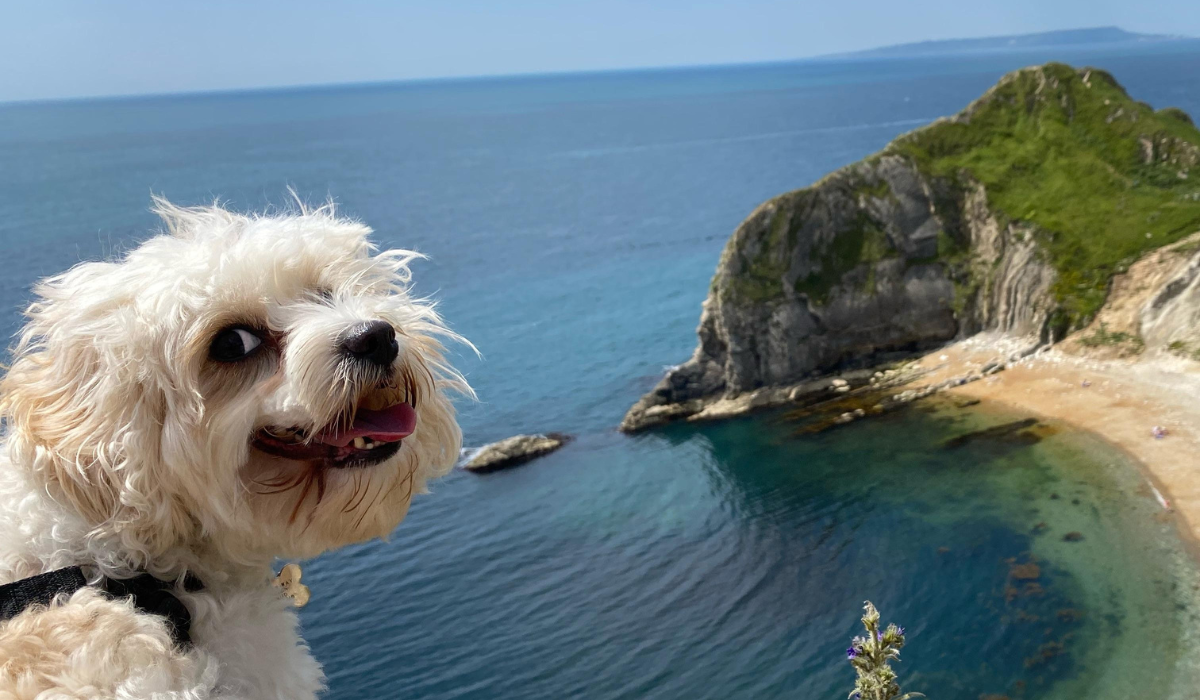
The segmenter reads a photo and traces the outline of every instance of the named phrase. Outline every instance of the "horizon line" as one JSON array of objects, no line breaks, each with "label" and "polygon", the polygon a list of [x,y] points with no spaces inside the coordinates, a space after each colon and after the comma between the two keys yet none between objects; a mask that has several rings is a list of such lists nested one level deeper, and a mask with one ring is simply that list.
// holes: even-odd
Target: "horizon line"
[{"label": "horizon line", "polygon": [[[931,44],[1029,36],[1076,31],[1093,31],[1098,29],[1119,28],[1115,26],[1087,27],[1001,35],[925,40],[880,46],[846,52],[827,53],[790,58],[703,63],[661,64],[657,65],[472,74],[309,83],[296,83],[242,87],[136,93],[103,94],[6,100],[0,100],[0,108],[76,102],[129,101],[144,99],[226,96],[255,93],[293,92],[444,83],[488,81],[502,79],[530,79],[575,76],[592,76],[627,73],[680,71],[779,65],[809,62],[875,62],[919,59],[939,54],[878,55],[874,52],[904,47]],[[1031,51],[1054,47],[1018,46],[955,51],[948,54],[980,54]],[[1126,32],[1136,36],[1152,37],[1158,43],[1198,41],[1200,38],[1183,35],[1161,35]],[[1148,43],[1135,40],[1091,43],[1067,44],[1058,47],[1067,49],[1126,44],[1134,45]]]}]

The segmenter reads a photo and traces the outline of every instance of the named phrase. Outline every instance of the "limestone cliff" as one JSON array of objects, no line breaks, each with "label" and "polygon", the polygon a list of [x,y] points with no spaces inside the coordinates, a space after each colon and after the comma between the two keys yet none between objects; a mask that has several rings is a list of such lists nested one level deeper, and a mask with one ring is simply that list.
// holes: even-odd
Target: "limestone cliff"
[{"label": "limestone cliff", "polygon": [[1087,327],[1071,335],[1062,345],[1067,352],[1103,359],[1172,355],[1200,361],[1200,232],[1178,242],[1153,251],[1113,277],[1109,296],[1104,306]]},{"label": "limestone cliff", "polygon": [[[1049,64],[1012,73],[959,114],[900,137],[880,153],[832,173],[811,186],[765,201],[738,227],[724,249],[701,313],[698,346],[690,360],[674,369],[630,410],[621,427],[628,432],[701,412],[711,403],[771,387],[794,385],[810,376],[873,364],[896,353],[912,353],[987,329],[1038,337],[1051,342],[1089,323],[1105,301],[1110,278],[1147,250],[1171,243],[1200,227],[1200,189],[1189,177],[1200,156],[1200,134],[1180,110],[1154,110],[1129,98],[1112,77],[1102,71]],[[1200,293],[1200,281],[1171,298]]]}]

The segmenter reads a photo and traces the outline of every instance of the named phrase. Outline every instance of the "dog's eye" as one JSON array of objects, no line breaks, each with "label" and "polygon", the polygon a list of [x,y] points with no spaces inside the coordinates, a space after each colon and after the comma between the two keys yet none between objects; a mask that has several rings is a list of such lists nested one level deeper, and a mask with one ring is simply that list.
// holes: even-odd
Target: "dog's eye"
[{"label": "dog's eye", "polygon": [[233,362],[241,360],[253,354],[262,344],[262,338],[250,329],[235,326],[221,330],[214,338],[210,346],[209,356],[214,360],[222,362]]}]

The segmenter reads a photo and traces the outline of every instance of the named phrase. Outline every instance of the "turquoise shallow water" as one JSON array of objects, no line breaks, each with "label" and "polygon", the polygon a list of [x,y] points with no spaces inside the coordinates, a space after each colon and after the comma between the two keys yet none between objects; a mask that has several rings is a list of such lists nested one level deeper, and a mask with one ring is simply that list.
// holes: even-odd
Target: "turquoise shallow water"
[{"label": "turquoise shallow water", "polygon": [[[151,190],[188,204],[220,197],[244,209],[283,202],[286,184],[312,200],[331,197],[375,227],[382,243],[417,248],[433,257],[417,267],[418,290],[441,298],[445,314],[485,355],[459,358],[483,400],[462,410],[468,442],[475,445],[522,431],[567,430],[580,436],[567,449],[521,469],[482,478],[456,472],[419,501],[390,543],[372,543],[322,557],[304,568],[315,599],[302,615],[306,633],[329,672],[332,698],[772,698],[845,697],[853,676],[842,655],[865,597],[911,632],[901,671],[907,687],[940,698],[1192,697],[1194,567],[1133,466],[1102,443],[1052,426],[1016,439],[977,440],[948,450],[945,439],[1022,417],[942,406],[800,438],[780,415],[628,438],[612,431],[626,408],[693,345],[699,307],[721,246],[738,221],[758,203],[876,150],[897,134],[960,108],[1012,68],[1053,58],[1108,68],[1140,99],[1200,114],[1200,46],[1190,42],[1165,50],[1048,52],[880,62],[837,62],[0,106],[0,236],[7,262],[0,284],[0,329],[13,331],[30,282],[79,260],[121,251],[155,224],[146,211]],[[1037,563],[1038,580],[1012,580],[1012,566]]]},{"label": "turquoise shallow water", "polygon": [[[852,676],[843,654],[866,597],[910,632],[901,669],[907,687],[941,698],[973,698],[992,692],[1032,698],[1193,697],[1194,567],[1134,466],[1103,443],[1050,425],[947,449],[947,439],[1024,417],[936,405],[799,439],[794,425],[778,416],[693,428],[683,426],[631,440],[609,433],[587,435],[565,450],[520,470],[487,477],[455,474],[405,523],[392,544],[374,544],[317,562],[306,575],[325,597],[309,620],[309,636],[339,671],[334,680],[356,698],[388,693],[398,682],[419,698],[542,697],[834,697],[848,690]],[[387,581],[377,590],[340,589],[341,579]],[[365,637],[395,646],[365,656],[355,643]],[[1033,563],[1039,567],[1037,580],[1019,580],[1013,566]],[[1063,541],[1071,531],[1083,534],[1082,541]],[[417,563],[438,560],[434,572]]]}]

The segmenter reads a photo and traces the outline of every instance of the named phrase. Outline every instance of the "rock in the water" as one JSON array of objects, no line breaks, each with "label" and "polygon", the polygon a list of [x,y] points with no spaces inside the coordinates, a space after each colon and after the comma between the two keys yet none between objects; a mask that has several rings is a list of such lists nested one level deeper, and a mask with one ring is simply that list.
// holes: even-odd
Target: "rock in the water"
[{"label": "rock in the water", "polygon": [[484,446],[476,452],[462,465],[464,469],[478,473],[490,472],[517,466],[554,451],[558,449],[571,440],[570,436],[560,433],[550,433],[543,435],[518,435]]},{"label": "rock in the water", "polygon": [[1022,564],[1015,564],[1010,567],[1010,574],[1016,581],[1033,580],[1037,580],[1041,576],[1040,567],[1035,563],[1030,562]]}]

